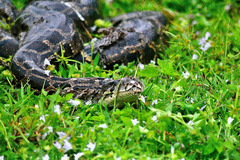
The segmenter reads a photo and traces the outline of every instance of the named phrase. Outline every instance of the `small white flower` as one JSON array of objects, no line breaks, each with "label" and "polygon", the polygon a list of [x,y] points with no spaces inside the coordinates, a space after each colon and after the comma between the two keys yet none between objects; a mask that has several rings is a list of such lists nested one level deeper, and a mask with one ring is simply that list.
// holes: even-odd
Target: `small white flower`
[{"label": "small white flower", "polygon": [[182,142],[181,144],[181,147],[184,148],[185,148],[185,146]]},{"label": "small white flower", "polygon": [[0,156],[0,160],[4,160],[4,156]]},{"label": "small white flower", "polygon": [[155,100],[153,100],[151,106],[156,105],[158,101],[157,99]]},{"label": "small white flower", "polygon": [[194,98],[191,98],[190,103],[194,103]]},{"label": "small white flower", "polygon": [[142,71],[144,68],[144,64],[140,63],[139,62],[138,66]]},{"label": "small white flower", "polygon": [[155,65],[155,61],[153,60],[151,60],[150,63],[153,63],[151,64]]},{"label": "small white flower", "polygon": [[54,112],[58,114],[59,116],[61,113],[60,105],[56,105],[52,107],[54,107]]},{"label": "small white flower", "polygon": [[66,152],[71,149],[72,149],[72,145],[66,138],[63,142],[63,147],[61,147],[65,149],[65,153]]},{"label": "small white flower", "polygon": [[174,154],[174,150],[175,150],[173,145],[171,145],[171,153]]},{"label": "small white flower", "polygon": [[211,41],[208,41],[208,38],[212,35],[208,32],[206,32],[205,37],[202,37],[199,41],[199,45],[201,45],[200,49],[205,52],[207,50],[211,47]]},{"label": "small white flower", "polygon": [[80,104],[80,101],[71,99],[67,102],[73,105],[74,106],[76,106]]},{"label": "small white flower", "polygon": [[134,126],[138,124],[139,122],[136,118],[135,119],[131,119],[132,123]]},{"label": "small white flower", "polygon": [[49,60],[46,58],[45,58],[43,66],[46,67],[46,66],[50,66],[51,65]]},{"label": "small white flower", "polygon": [[45,117],[45,115],[43,115],[40,117],[40,121],[41,120],[44,122],[46,122]]},{"label": "small white flower", "polygon": [[234,119],[232,117],[228,117],[227,122],[229,124],[231,124]]},{"label": "small white flower", "polygon": [[199,78],[198,77],[197,73],[195,76],[195,79]]},{"label": "small white flower", "polygon": [[195,19],[192,23],[192,27],[193,26],[197,24],[197,21]]},{"label": "small white flower", "polygon": [[225,6],[225,11],[229,11],[231,7],[231,4],[229,4]]},{"label": "small white flower", "polygon": [[145,97],[141,95],[140,95],[139,99],[144,103],[145,103]]},{"label": "small white flower", "polygon": [[201,110],[202,112],[206,107],[206,105],[205,105],[199,109]]},{"label": "small white flower", "polygon": [[106,124],[105,123],[98,126],[100,128],[108,128]]},{"label": "small white flower", "polygon": [[41,158],[44,160],[49,160],[49,156],[46,154]]},{"label": "small white flower", "polygon": [[58,150],[62,148],[62,145],[57,141],[54,143],[53,144]]},{"label": "small white flower", "polygon": [[184,78],[187,79],[189,79],[187,78],[191,75],[190,74],[187,70],[186,72],[182,72]]},{"label": "small white flower", "polygon": [[89,148],[91,152],[93,152],[96,146],[96,143],[89,142],[89,144],[87,146],[88,150]]},{"label": "small white flower", "polygon": [[44,72],[48,77],[50,74],[50,70],[44,70]]},{"label": "small white flower", "polygon": [[48,129],[48,134],[53,132],[53,127],[49,126],[47,127]]},{"label": "small white flower", "polygon": [[[64,132],[57,132],[57,133],[59,137],[59,139],[62,139],[65,135],[66,137],[66,133]],[[66,139],[70,139],[68,136]]]},{"label": "small white flower", "polygon": [[193,53],[192,58],[193,60],[197,60],[198,59],[198,55],[194,54]]},{"label": "small white flower", "polygon": [[77,116],[74,118],[78,119],[81,117]]},{"label": "small white flower", "polygon": [[45,133],[42,135],[42,140],[44,140],[47,136],[49,134]]},{"label": "small white flower", "polygon": [[63,154],[65,155],[62,157],[61,156],[61,160],[68,160],[69,158],[67,154]]},{"label": "small white flower", "polygon": [[188,123],[188,125],[192,125],[191,126],[195,123],[194,122],[190,120]]},{"label": "small white flower", "polygon": [[211,41],[207,42],[206,42],[204,46],[203,44],[200,48],[201,50],[205,52],[207,50],[211,47]]},{"label": "small white flower", "polygon": [[227,79],[225,80],[226,84],[229,80]]},{"label": "small white flower", "polygon": [[77,160],[82,156],[85,154],[81,152],[80,152],[76,154],[74,154],[74,159]]},{"label": "small white flower", "polygon": [[206,40],[208,40],[208,38],[212,35],[208,32],[206,32],[205,37]]},{"label": "small white flower", "polygon": [[155,114],[151,119],[154,121],[158,120],[157,119],[157,116]]}]

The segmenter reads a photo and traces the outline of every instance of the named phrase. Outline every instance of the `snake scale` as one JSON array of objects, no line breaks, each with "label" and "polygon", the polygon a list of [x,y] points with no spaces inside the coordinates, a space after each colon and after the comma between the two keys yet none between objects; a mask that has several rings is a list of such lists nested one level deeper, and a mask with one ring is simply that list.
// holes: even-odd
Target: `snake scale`
[{"label": "snake scale", "polygon": [[[10,34],[2,30],[0,32],[0,47],[1,51],[0,56],[6,57],[13,55],[11,67],[11,71],[15,79],[24,83],[29,83],[31,87],[39,90],[43,88],[47,91],[51,91],[55,92],[58,88],[61,88],[61,93],[74,93],[74,98],[78,98],[86,102],[90,100],[95,103],[102,99],[108,107],[113,105],[114,101],[118,103],[134,101],[139,97],[144,87],[143,83],[137,79],[132,77],[126,77],[115,80],[107,78],[94,77],[74,78],[63,78],[52,75],[46,68],[48,63],[56,57],[55,53],[61,54],[61,49],[65,49],[65,56],[70,56],[79,61],[89,61],[99,53],[100,63],[110,68],[115,64],[126,64],[132,61],[139,61],[143,63],[148,63],[156,56],[157,48],[155,43],[159,38],[159,34],[165,23],[165,18],[160,12],[150,11],[134,12],[118,16],[109,20],[113,23],[113,27],[100,29],[100,32],[104,34],[101,38],[95,41],[94,45],[90,44],[84,47],[82,38],[77,30],[83,30],[92,25],[94,20],[98,17],[97,7],[98,5],[97,0],[76,0],[71,2],[47,1],[39,1],[33,2],[23,9],[20,14],[15,14],[15,9],[9,0],[0,0],[0,14],[1,18],[11,17],[12,19],[17,18],[16,23],[12,30],[12,34],[18,37],[17,39]],[[91,51],[93,45],[93,53]]]}]

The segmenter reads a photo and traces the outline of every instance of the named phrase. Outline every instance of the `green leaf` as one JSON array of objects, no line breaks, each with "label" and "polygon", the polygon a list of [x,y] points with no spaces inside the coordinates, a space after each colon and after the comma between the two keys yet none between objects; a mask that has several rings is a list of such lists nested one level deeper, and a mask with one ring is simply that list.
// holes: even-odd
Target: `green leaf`
[{"label": "green leaf", "polygon": [[131,119],[129,117],[121,116],[120,117],[122,121],[126,127],[131,127],[132,125]]},{"label": "green leaf", "polygon": [[173,62],[169,60],[162,60],[158,59],[157,61],[159,66],[161,70],[161,73],[171,76],[173,76],[177,75],[177,71],[176,73],[173,67]]},{"label": "green leaf", "polygon": [[93,69],[95,69],[99,62],[99,52],[94,59],[93,64]]},{"label": "green leaf", "polygon": [[239,49],[236,47],[235,46],[232,50],[236,52],[239,52]]},{"label": "green leaf", "polygon": [[139,71],[138,74],[140,76],[147,77],[145,78],[150,78],[158,76],[160,73],[160,69],[156,66],[152,64],[148,64],[150,65],[146,65],[144,69]]}]

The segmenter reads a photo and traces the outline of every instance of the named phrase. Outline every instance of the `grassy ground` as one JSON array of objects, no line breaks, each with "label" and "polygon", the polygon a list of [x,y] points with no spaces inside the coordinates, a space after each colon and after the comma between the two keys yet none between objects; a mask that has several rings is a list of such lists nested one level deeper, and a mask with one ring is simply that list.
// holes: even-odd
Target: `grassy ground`
[{"label": "grassy ground", "polygon": [[63,158],[82,159],[193,159],[240,159],[240,78],[240,67],[239,63],[240,57],[240,18],[239,14],[240,6],[234,1],[216,1],[204,0],[200,2],[192,1],[152,0],[147,1],[135,0],[115,0],[114,4],[106,4],[101,7],[104,16],[107,17],[134,10],[158,10],[163,12],[169,20],[168,30],[164,31],[168,38],[169,46],[164,46],[164,52],[159,53],[161,58],[157,62],[142,66],[138,68],[133,64],[117,67],[112,71],[106,71],[98,66],[87,64],[68,65],[64,60],[62,65],[70,71],[66,73],[62,68],[57,74],[66,77],[81,77],[83,72],[87,76],[94,76],[120,78],[126,76],[132,76],[137,72],[137,76],[146,86],[137,106],[126,103],[124,108],[111,110],[101,104],[89,105],[84,105],[79,101],[70,100],[72,95],[60,96],[58,94],[50,95],[43,91],[38,95],[27,85],[20,87],[15,87],[12,83],[12,76],[7,68],[0,66],[0,142],[0,159],[33,159],[42,158],[59,159]]}]

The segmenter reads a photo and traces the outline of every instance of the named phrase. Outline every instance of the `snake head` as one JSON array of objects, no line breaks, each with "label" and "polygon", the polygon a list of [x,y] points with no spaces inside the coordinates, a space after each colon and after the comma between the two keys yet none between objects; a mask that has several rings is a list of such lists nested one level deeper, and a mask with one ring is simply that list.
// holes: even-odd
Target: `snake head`
[{"label": "snake head", "polygon": [[120,105],[124,102],[132,102],[137,100],[139,96],[142,92],[144,87],[144,85],[142,82],[135,78],[131,77],[124,77],[124,78],[116,80],[114,80],[105,84],[102,89],[103,89],[104,96],[103,97],[103,103],[104,101],[107,106],[114,106],[114,104],[119,105]]}]

